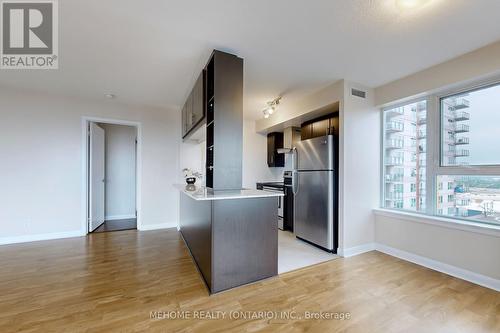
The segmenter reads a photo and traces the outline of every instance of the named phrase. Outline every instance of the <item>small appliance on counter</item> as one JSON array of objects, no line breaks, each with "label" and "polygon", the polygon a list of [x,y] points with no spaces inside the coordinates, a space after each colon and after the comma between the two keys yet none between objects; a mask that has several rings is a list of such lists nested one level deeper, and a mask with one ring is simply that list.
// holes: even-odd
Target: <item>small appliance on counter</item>
[{"label": "small appliance on counter", "polygon": [[[271,192],[280,193],[284,193],[284,184],[281,182],[263,182],[261,183],[257,183],[256,186],[257,189]],[[284,227],[283,224],[283,197],[278,197],[278,228],[282,231]]]}]

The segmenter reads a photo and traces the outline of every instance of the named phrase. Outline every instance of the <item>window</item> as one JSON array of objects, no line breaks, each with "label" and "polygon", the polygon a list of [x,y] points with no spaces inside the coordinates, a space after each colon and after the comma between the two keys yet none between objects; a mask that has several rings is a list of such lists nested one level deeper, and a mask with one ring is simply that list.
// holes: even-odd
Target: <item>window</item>
[{"label": "window", "polygon": [[459,94],[441,98],[441,130],[443,139],[441,145],[441,166],[476,165],[500,165],[500,159],[500,137],[500,132],[497,127],[500,122],[500,84]]},{"label": "window", "polygon": [[410,206],[413,208],[417,207],[416,206],[416,198],[411,198],[410,202]]},{"label": "window", "polygon": [[[427,103],[425,99],[416,102],[384,110],[384,131],[383,135],[384,141],[384,207],[391,208],[419,211],[425,210],[425,193],[426,129],[426,121]],[[403,144],[408,141],[408,145]]]},{"label": "window", "polygon": [[[450,216],[476,220],[487,223],[500,224],[500,176],[461,176],[439,175],[437,177],[438,181],[446,180],[452,183],[452,194],[448,194],[448,202],[444,203],[438,201],[438,214]],[[446,214],[443,214],[443,209],[445,209]]]},{"label": "window", "polygon": [[[383,206],[389,208],[414,211],[422,213],[491,224],[500,225],[500,131],[497,126],[500,122],[500,83],[444,96],[429,96],[425,99],[419,100],[383,110],[383,172],[384,176],[383,191]],[[399,140],[408,144],[398,144]]]}]

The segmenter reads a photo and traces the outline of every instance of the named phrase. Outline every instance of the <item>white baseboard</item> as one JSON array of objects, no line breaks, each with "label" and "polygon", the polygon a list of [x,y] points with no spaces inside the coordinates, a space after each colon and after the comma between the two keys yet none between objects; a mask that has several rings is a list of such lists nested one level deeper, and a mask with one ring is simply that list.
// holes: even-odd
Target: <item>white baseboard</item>
[{"label": "white baseboard", "polygon": [[43,234],[27,235],[11,237],[4,237],[0,238],[0,245],[4,245],[11,244],[31,242],[37,241],[52,240],[66,238],[86,236],[81,230],[77,231],[51,233]]},{"label": "white baseboard", "polygon": [[132,219],[136,218],[136,215],[134,214],[130,214],[128,215],[120,215],[106,216],[105,219],[107,221],[115,220],[128,219]]},{"label": "white baseboard", "polygon": [[143,225],[138,228],[138,230],[142,231],[157,230],[161,229],[178,228],[178,223],[174,222],[174,223],[153,224]]},{"label": "white baseboard", "polygon": [[437,261],[385,245],[381,244],[375,244],[375,249],[380,252],[420,265],[449,275],[461,279],[498,291],[500,291],[500,280],[496,279],[480,274],[461,268]]},{"label": "white baseboard", "polygon": [[339,256],[346,257],[350,257],[358,255],[363,253],[368,252],[375,250],[375,244],[373,243],[366,243],[368,244],[363,244],[358,246],[347,248],[343,248],[345,249],[338,248],[337,253]]}]

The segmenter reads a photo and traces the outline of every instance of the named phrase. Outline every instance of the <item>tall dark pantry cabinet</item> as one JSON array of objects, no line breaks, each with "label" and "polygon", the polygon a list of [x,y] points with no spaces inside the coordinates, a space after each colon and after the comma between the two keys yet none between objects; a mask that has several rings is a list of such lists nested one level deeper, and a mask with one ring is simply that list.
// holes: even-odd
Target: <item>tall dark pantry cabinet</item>
[{"label": "tall dark pantry cabinet", "polygon": [[242,108],[243,102],[243,59],[231,54],[215,50],[212,55],[206,67],[206,96],[205,101],[207,113],[206,126],[207,136],[206,147],[206,186],[215,190],[240,190],[242,186],[242,154],[243,112]]}]

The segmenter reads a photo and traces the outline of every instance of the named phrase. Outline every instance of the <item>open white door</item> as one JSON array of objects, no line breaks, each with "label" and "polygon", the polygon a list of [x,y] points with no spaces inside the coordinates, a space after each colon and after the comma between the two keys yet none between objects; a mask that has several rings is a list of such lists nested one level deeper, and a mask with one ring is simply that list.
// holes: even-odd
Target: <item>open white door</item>
[{"label": "open white door", "polygon": [[89,193],[89,201],[90,205],[89,210],[89,232],[93,231],[105,222],[105,133],[103,129],[94,123],[90,123],[90,148]]}]

